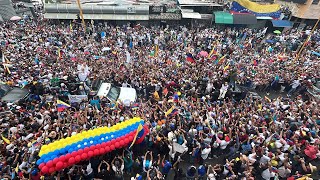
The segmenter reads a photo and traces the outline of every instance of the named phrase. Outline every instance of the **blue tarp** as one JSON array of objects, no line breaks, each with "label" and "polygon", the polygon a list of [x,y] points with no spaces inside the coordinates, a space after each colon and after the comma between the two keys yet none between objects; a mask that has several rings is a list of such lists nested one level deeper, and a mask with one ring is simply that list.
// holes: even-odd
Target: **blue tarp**
[{"label": "blue tarp", "polygon": [[274,27],[292,27],[293,23],[291,21],[285,20],[272,20],[272,23]]}]

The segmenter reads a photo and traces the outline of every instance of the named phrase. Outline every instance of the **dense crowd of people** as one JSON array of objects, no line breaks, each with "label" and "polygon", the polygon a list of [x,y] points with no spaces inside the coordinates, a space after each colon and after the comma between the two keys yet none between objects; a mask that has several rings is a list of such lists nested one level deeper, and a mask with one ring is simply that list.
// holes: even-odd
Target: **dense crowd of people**
[{"label": "dense crowd of people", "polygon": [[[0,78],[2,82],[14,87],[28,88],[30,92],[29,97],[15,102],[0,102],[2,115],[1,120],[1,131],[3,142],[1,149],[0,177],[10,179],[130,179],[210,179],[297,179],[317,172],[316,164],[319,154],[319,135],[320,115],[317,98],[309,93],[308,89],[315,88],[319,79],[319,59],[313,52],[320,52],[320,31],[316,29],[297,60],[295,56],[301,44],[308,38],[310,30],[302,31],[294,28],[289,32],[278,34],[268,33],[267,29],[229,28],[215,28],[196,30],[183,27],[146,27],[139,25],[112,26],[96,22],[88,22],[85,29],[77,21],[55,24],[45,20],[35,22],[27,17],[21,22],[6,22],[0,25],[1,52],[11,66],[9,70],[4,68]],[[50,175],[43,175],[35,163],[39,157],[38,152],[42,145],[94,128],[104,126],[110,126],[133,117],[141,117],[150,128],[150,132],[143,143],[129,148],[124,148],[89,160]],[[119,87],[132,87],[136,89],[138,97],[136,102],[126,105],[121,102],[114,102],[105,97],[97,97],[92,92],[97,90],[101,82],[108,82]],[[88,99],[74,104],[63,112],[58,112],[56,106],[57,99],[69,103],[68,95],[87,95]],[[264,98],[250,92],[268,93]],[[275,98],[268,98],[269,93],[280,95]],[[282,92],[287,93],[287,98]]]}]

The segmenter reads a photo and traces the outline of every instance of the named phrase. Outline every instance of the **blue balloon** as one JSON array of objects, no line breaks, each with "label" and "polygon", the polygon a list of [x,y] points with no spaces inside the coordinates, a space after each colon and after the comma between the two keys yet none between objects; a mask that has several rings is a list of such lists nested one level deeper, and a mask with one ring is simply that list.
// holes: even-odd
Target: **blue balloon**
[{"label": "blue balloon", "polygon": [[48,158],[44,159],[43,163],[44,162],[46,163],[51,159]]},{"label": "blue balloon", "polygon": [[38,165],[39,165],[44,161],[42,159],[38,159],[36,163]]}]

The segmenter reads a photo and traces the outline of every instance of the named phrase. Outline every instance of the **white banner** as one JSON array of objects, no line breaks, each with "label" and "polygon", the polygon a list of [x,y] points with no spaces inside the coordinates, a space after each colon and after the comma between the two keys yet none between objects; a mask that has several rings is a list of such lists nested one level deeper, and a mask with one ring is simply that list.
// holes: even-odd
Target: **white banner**
[{"label": "white banner", "polygon": [[82,102],[82,100],[88,101],[86,100],[88,100],[88,96],[86,95],[69,95],[68,98],[69,98],[69,102],[72,103],[78,103]]}]

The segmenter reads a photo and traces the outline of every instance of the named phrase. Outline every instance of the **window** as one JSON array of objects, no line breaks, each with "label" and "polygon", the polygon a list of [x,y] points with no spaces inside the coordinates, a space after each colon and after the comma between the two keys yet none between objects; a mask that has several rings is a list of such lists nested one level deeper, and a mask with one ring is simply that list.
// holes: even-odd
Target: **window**
[{"label": "window", "polygon": [[319,4],[319,0],[313,0],[312,4],[316,5]]},{"label": "window", "polygon": [[120,94],[120,88],[112,86],[107,96],[109,100],[113,101],[117,101],[118,98]]}]

